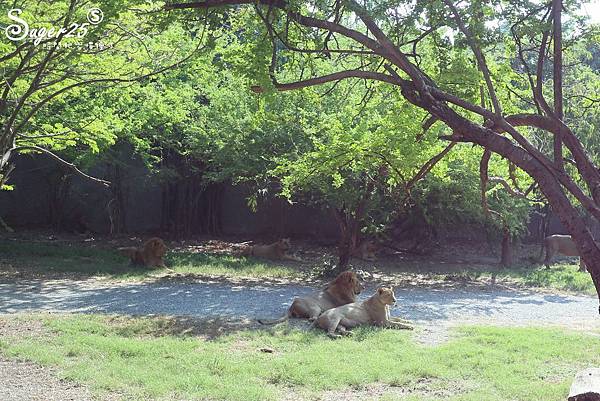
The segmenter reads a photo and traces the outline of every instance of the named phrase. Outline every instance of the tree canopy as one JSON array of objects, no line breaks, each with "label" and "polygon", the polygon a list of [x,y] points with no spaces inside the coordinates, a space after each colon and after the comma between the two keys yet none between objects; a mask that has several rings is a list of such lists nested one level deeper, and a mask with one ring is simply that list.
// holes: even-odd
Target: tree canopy
[{"label": "tree canopy", "polygon": [[[51,8],[36,2],[24,0],[11,3],[12,10],[0,20],[7,33],[23,35],[24,21],[29,21],[29,40],[4,37],[0,43],[3,80],[1,86],[0,174],[3,188],[10,188],[11,155],[26,152],[43,152],[81,175],[107,185],[109,180],[92,177],[81,171],[119,143],[128,142],[159,178],[171,182],[193,179],[187,184],[201,187],[222,182],[246,183],[252,190],[248,203],[256,208],[262,196],[280,195],[292,202],[313,203],[332,210],[342,226],[350,227],[349,246],[355,246],[359,233],[380,233],[408,209],[420,207],[425,220],[452,222],[467,219],[499,229],[507,239],[523,233],[529,209],[547,200],[573,236],[598,283],[600,250],[593,240],[582,213],[600,219],[600,174],[598,170],[598,101],[593,94],[598,90],[598,29],[578,13],[579,1],[382,1],[218,0],[158,3],[98,1],[91,16],[89,4],[73,0],[55,2]],[[73,23],[80,31],[79,37],[66,34]]]}]

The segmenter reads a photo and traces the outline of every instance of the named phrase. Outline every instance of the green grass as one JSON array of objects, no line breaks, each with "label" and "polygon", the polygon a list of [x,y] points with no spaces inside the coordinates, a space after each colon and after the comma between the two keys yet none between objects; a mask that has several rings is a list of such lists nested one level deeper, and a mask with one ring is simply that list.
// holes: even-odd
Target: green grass
[{"label": "green grass", "polygon": [[[119,280],[134,279],[141,279],[148,276],[164,273],[165,269],[148,269],[130,266],[126,258],[114,249],[63,243],[46,243],[3,241],[0,244],[0,263],[5,262],[22,269],[42,273],[51,272],[74,273],[95,276],[103,276]],[[487,265],[477,265],[465,267],[458,265],[438,264],[432,271],[423,271],[433,279],[443,279],[450,275],[452,279],[484,280],[488,283],[493,274],[499,280],[509,280],[530,287],[548,288],[595,295],[594,285],[589,274],[578,271],[578,265],[562,263],[553,265],[549,270],[539,265],[521,266],[505,269]],[[198,275],[216,275],[228,277],[279,278],[297,278],[301,276],[297,263],[286,265],[258,259],[226,255],[214,255],[186,252],[168,252],[167,263],[176,273]],[[419,267],[405,262],[399,262],[393,269],[394,274],[401,274],[405,271],[412,273],[420,272]]]},{"label": "green grass", "polygon": [[596,294],[593,282],[589,273],[579,271],[579,264],[560,263],[552,266],[548,270],[545,267],[516,269],[507,273],[507,276],[515,278],[526,286],[550,288],[576,292],[585,293],[592,295]]},{"label": "green grass", "polygon": [[[585,272],[579,272],[579,264],[559,263],[551,266],[548,270],[542,265],[519,266],[508,268],[503,268],[483,266],[478,266],[473,268],[461,270],[449,273],[451,278],[455,280],[462,278],[469,280],[484,280],[488,283],[493,275],[497,281],[508,280],[528,287],[554,289],[565,291],[592,295],[596,295],[594,284],[589,273]],[[437,273],[433,276],[443,279],[448,275],[443,273]]]},{"label": "green grass", "polygon": [[[41,317],[55,335],[46,338],[7,338],[0,340],[0,352],[12,357],[21,357],[46,365],[57,366],[66,378],[89,385],[95,392],[116,391],[134,399],[156,399],[173,396],[189,399],[234,400],[276,400],[286,395],[293,398],[313,397],[323,392],[344,390],[365,391],[364,399],[368,399],[368,386],[390,385],[385,399],[399,399],[404,389],[413,389],[409,400],[495,401],[500,400],[565,400],[573,376],[579,369],[600,364],[600,353],[591,351],[600,349],[600,337],[556,329],[528,328],[467,327],[456,329],[452,340],[436,347],[422,346],[415,342],[413,332],[370,329],[358,330],[352,338],[333,341],[320,332],[290,329],[283,325],[269,331],[249,330],[230,333],[209,341],[199,337],[174,335],[166,329],[165,322],[157,318],[132,319],[88,315]],[[275,353],[259,352],[261,347],[271,347]]]},{"label": "green grass", "polygon": [[[115,249],[106,249],[97,247],[68,244],[56,244],[3,241],[0,245],[0,261],[9,263],[13,266],[31,271],[43,273],[51,272],[74,273],[96,276],[106,276],[116,279],[139,279],[165,271],[165,269],[148,269],[141,267],[130,266],[126,257],[122,255]],[[166,258],[167,265],[175,272],[185,274],[212,275],[220,275],[234,277],[268,277],[287,278],[297,276],[298,272],[294,268],[256,259],[224,255],[210,255],[198,253],[176,252],[169,252]]]}]

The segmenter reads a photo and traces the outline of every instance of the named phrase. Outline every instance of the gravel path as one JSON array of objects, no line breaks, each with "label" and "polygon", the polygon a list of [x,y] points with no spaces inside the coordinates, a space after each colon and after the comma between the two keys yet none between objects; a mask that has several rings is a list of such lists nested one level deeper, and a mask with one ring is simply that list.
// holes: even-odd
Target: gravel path
[{"label": "gravel path", "polygon": [[[315,288],[296,284],[274,285],[241,284],[222,282],[207,282],[185,283],[174,281],[147,283],[112,284],[95,281],[55,280],[30,280],[17,283],[0,283],[0,314],[42,311],[59,312],[108,313],[139,315],[163,314],[201,318],[250,318],[280,316],[295,296],[311,293]],[[598,316],[598,300],[594,297],[569,295],[560,295],[486,287],[482,288],[444,289],[428,288],[396,288],[398,304],[392,313],[429,326],[433,321],[437,324],[490,321],[494,323],[519,325],[534,324],[559,324],[574,328],[600,328]],[[368,286],[361,298],[371,295],[375,286]]]},{"label": "gravel path", "polygon": [[[58,280],[29,280],[16,283],[0,283],[0,315],[14,315],[23,312],[58,312],[109,313],[137,315],[172,315],[197,318],[214,318],[240,320],[281,315],[295,296],[312,292],[315,288],[294,284],[276,285],[238,284],[222,282],[183,283],[179,282],[111,284],[96,281]],[[493,288],[472,287],[460,289],[418,288],[397,288],[398,307],[392,313],[415,321],[418,327],[417,340],[428,345],[438,344],[448,338],[448,327],[460,323],[483,323],[507,325],[559,325],[575,329],[600,329],[597,297],[549,294]],[[53,370],[29,362],[0,358],[0,399],[8,401],[32,400],[47,401],[88,401],[95,398],[88,388],[59,378]],[[0,326],[0,335],[24,335],[15,319],[5,319]],[[115,401],[121,399],[120,394],[106,394],[100,397],[103,401]],[[375,287],[370,284],[360,298],[371,295]],[[40,328],[33,327],[32,335],[44,335]]]}]

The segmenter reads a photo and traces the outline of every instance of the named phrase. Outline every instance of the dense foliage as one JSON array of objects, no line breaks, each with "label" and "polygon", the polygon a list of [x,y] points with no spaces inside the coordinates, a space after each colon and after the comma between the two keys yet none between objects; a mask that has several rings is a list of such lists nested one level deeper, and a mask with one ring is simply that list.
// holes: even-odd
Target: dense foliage
[{"label": "dense foliage", "polygon": [[[385,233],[404,215],[417,212],[428,225],[439,227],[462,223],[484,224],[492,231],[507,228],[515,237],[523,233],[530,209],[543,198],[535,189],[525,198],[512,195],[499,180],[487,183],[487,202],[493,214],[486,213],[481,204],[479,165],[483,149],[466,144],[455,145],[427,174],[418,175],[423,166],[448,146],[437,137],[451,134],[443,124],[428,120],[430,114],[407,101],[400,91],[386,83],[355,78],[278,93],[278,84],[354,69],[382,72],[386,69],[377,57],[343,36],[312,30],[290,21],[280,10],[263,7],[160,13],[160,4],[103,1],[94,4],[103,11],[105,20],[89,29],[84,41],[103,43],[104,49],[55,48],[51,39],[39,46],[2,39],[0,45],[3,79],[1,150],[5,156],[1,173],[8,173],[10,153],[49,150],[85,169],[100,161],[127,163],[114,148],[126,143],[146,162],[154,177],[165,182],[187,181],[202,188],[221,182],[246,183],[252,190],[248,205],[259,208],[261,196],[282,196],[293,202],[317,204],[357,221],[357,228],[364,233]],[[482,95],[485,84],[467,40],[442,2],[409,2],[397,1],[367,5],[374,19],[382,23],[388,34],[438,86],[472,102],[490,104],[490,98]],[[533,58],[520,65],[516,46],[533,46],[544,23],[528,10],[541,7],[524,2],[475,2],[460,6],[460,12],[487,55],[488,66],[506,113],[528,112],[537,106],[527,100],[528,67],[535,69]],[[595,161],[598,157],[596,134],[600,120],[594,94],[598,85],[598,47],[596,30],[572,13],[563,28],[566,34],[565,68],[565,119],[574,125]],[[87,7],[75,1],[53,2],[52,7],[38,2],[21,1],[10,5],[24,10],[20,17],[41,26],[85,20]],[[350,4],[314,2],[294,5],[300,12],[322,19],[331,13],[337,22],[360,31],[364,26],[348,11]],[[532,178],[496,154],[490,159],[489,176],[500,177],[522,191],[531,186]],[[543,132],[532,128],[523,133],[545,153],[552,153],[552,140]],[[78,38],[62,38],[61,43],[77,44]],[[565,2],[566,10],[576,10],[575,2]],[[12,22],[2,15],[2,28]],[[2,183],[10,189],[7,175]]]}]

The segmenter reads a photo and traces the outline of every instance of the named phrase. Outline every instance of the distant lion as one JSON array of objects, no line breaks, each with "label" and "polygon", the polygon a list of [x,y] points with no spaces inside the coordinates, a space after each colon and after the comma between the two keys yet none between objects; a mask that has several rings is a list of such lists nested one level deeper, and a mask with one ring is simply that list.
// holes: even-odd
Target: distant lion
[{"label": "distant lion", "polygon": [[300,261],[302,260],[294,256],[288,254],[289,249],[291,249],[291,243],[289,238],[285,238],[277,241],[269,245],[256,245],[250,246],[243,251],[243,255],[276,260],[287,260]]},{"label": "distant lion", "polygon": [[355,302],[357,297],[363,289],[362,283],[354,272],[347,271],[341,273],[333,280],[328,284],[325,290],[309,296],[299,297],[294,300],[283,317],[273,320],[258,319],[259,323],[264,324],[271,324],[280,323],[286,321],[290,318],[307,318],[314,321],[322,312],[338,306],[350,303]]},{"label": "distant lion", "polygon": [[122,247],[117,249],[130,258],[131,264],[136,265],[142,265],[148,267],[166,267],[164,260],[164,255],[166,254],[167,248],[163,240],[157,237],[154,237],[145,242],[143,246],[138,248],[136,247]]},{"label": "distant lion", "polygon": [[[550,235],[544,239],[544,243],[546,250],[546,256],[544,262],[546,268],[549,268],[549,264],[554,255],[557,253],[567,256],[580,256],[575,244],[570,235]],[[586,270],[586,266],[581,257],[579,259],[580,271],[585,272]]]},{"label": "distant lion", "polygon": [[413,327],[408,322],[402,319],[396,319],[392,320],[390,316],[390,305],[396,305],[396,299],[392,288],[380,287],[371,297],[362,302],[351,303],[328,310],[322,313],[313,324],[327,331],[328,336],[335,338],[342,337],[336,331],[342,334],[349,334],[348,329],[363,325],[372,325],[382,327],[413,330]]},{"label": "distant lion", "polygon": [[368,261],[375,261],[376,259],[375,254],[378,248],[376,244],[369,240],[364,240],[352,253],[353,257]]}]

